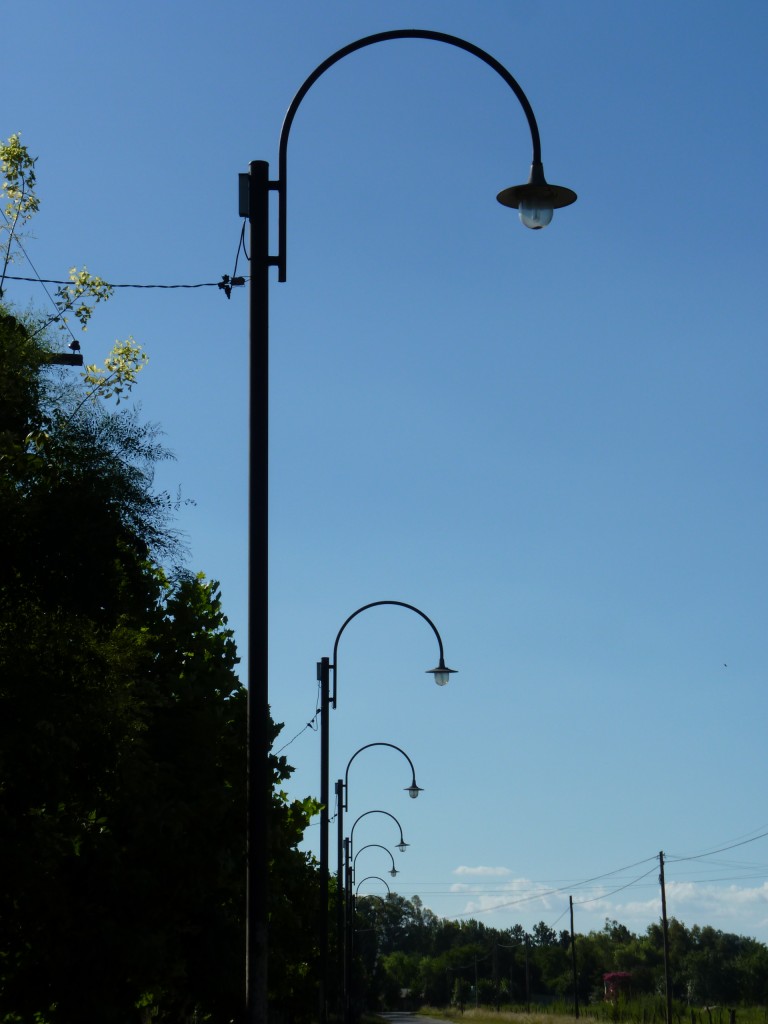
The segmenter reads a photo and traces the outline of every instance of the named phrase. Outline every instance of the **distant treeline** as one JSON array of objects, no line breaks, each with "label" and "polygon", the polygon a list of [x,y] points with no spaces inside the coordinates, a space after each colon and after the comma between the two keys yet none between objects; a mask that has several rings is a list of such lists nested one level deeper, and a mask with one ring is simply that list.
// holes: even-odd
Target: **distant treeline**
[{"label": "distant treeline", "polygon": [[[576,935],[572,945],[569,930],[556,931],[541,921],[528,934],[520,924],[508,929],[495,929],[473,919],[458,921],[438,918],[416,896],[409,900],[394,894],[385,898],[357,900],[355,953],[356,1005],[394,1008],[405,1003],[412,1005],[480,1004],[504,1009],[556,1004],[590,1006],[590,1014],[609,1020],[621,1019],[620,1006],[630,1003],[644,1007],[641,1018],[651,1024],[657,1014],[656,1003],[665,991],[662,924],[652,924],[639,936],[615,920],[607,920],[602,930]],[[768,946],[756,940],[705,926],[688,927],[672,918],[668,927],[670,982],[678,1016],[683,1006],[698,1011],[695,1017],[686,1009],[684,1020],[702,1024],[728,1024],[731,1016],[721,1008],[765,1004],[768,999]]]}]

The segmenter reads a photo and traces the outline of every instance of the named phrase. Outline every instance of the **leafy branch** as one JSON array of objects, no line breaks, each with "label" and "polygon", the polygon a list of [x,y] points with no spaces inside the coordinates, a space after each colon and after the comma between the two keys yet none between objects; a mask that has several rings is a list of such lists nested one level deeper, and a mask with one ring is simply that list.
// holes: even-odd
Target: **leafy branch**
[{"label": "leafy branch", "polygon": [[[0,299],[9,264],[13,258],[14,243],[24,251],[19,238],[20,228],[39,210],[39,200],[35,192],[36,181],[35,166],[37,158],[31,157],[18,132],[0,145],[0,199],[5,202],[2,211],[4,222],[0,222],[0,257],[3,263],[0,278]],[[133,338],[116,341],[102,368],[95,363],[86,365],[82,377],[90,389],[69,417],[73,417],[87,400],[115,398],[118,405],[126,393],[132,389],[139,373],[147,363],[148,357]],[[80,349],[69,326],[66,314],[71,312],[79,323],[82,331],[86,331],[96,306],[112,296],[114,288],[102,278],[83,268],[70,267],[69,282],[57,288],[53,302],[57,311],[36,333],[44,330],[54,321],[74,338],[70,348]]]},{"label": "leafy branch", "polygon": [[97,395],[105,400],[116,396],[116,404],[120,404],[122,392],[129,392],[135,383],[138,375],[148,362],[148,356],[131,336],[122,342],[116,341],[109,356],[105,360],[103,368],[95,364],[86,365],[82,375],[85,382],[91,386],[91,391],[85,396],[84,401]]},{"label": "leafy branch", "polygon": [[13,260],[13,244],[19,233],[20,229],[39,209],[39,200],[35,193],[36,176],[34,170],[36,159],[31,157],[21,141],[19,132],[9,137],[6,143],[0,143],[0,172],[3,178],[0,193],[3,203],[4,224],[0,224],[0,239],[4,232],[7,237],[1,242],[3,265],[0,277],[0,298],[3,294],[3,285],[6,277],[8,265]]},{"label": "leafy branch", "polygon": [[60,329],[68,330],[65,312],[72,311],[79,322],[82,330],[86,331],[95,306],[100,302],[108,300],[114,292],[113,287],[98,276],[90,274],[85,266],[80,270],[73,266],[69,272],[70,284],[60,286],[56,291],[58,315],[56,319],[60,322]]}]

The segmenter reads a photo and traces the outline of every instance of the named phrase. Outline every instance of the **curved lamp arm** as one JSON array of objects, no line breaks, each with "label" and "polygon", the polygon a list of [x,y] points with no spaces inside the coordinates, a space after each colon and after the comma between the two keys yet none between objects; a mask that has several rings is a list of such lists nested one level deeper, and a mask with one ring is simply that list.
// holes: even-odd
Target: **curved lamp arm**
[{"label": "curved lamp arm", "polygon": [[383,850],[389,854],[392,863],[392,867],[390,871],[390,876],[394,877],[398,874],[395,864],[394,858],[390,850],[381,844],[371,843],[372,844],[367,844],[360,849],[354,857],[352,867],[353,872],[354,874],[355,865],[357,858],[362,852],[370,848],[378,848]]},{"label": "curved lamp arm", "polygon": [[278,267],[278,281],[286,281],[287,197],[287,149],[289,133],[299,106],[310,88],[324,72],[348,55],[367,46],[390,40],[413,38],[432,40],[457,47],[477,57],[497,72],[515,94],[525,114],[531,135],[532,149],[531,175],[528,183],[503,190],[497,197],[502,204],[517,208],[527,202],[543,202],[550,210],[573,203],[577,197],[570,189],[549,185],[544,178],[539,131],[531,105],[518,82],[502,64],[481,48],[459,37],[432,30],[414,29],[402,29],[382,32],[362,38],[342,48],[324,60],[307,78],[294,97],[284,119],[279,142],[279,181],[269,183],[269,188],[278,190],[278,240],[279,254],[274,262]]},{"label": "curved lamp arm", "polygon": [[372,742],[360,748],[353,754],[348,763],[345,774],[343,792],[343,807],[344,811],[348,811],[348,779],[350,766],[356,757],[363,751],[372,747],[382,746],[391,748],[397,750],[405,757],[409,764],[412,772],[412,784],[405,789],[413,799],[417,798],[419,794],[423,789],[417,785],[415,775],[415,769],[412,761],[406,752],[401,748],[391,743],[383,742]]},{"label": "curved lamp arm", "polygon": [[349,840],[351,849],[354,833],[354,829],[361,819],[371,814],[376,813],[384,814],[392,819],[398,827],[400,835],[400,841],[396,847],[403,853],[409,844],[405,842],[403,835],[402,828],[397,818],[389,812],[377,809],[373,809],[362,813],[356,820],[351,827]]},{"label": "curved lamp arm", "polygon": [[445,666],[443,644],[440,634],[432,620],[425,613],[415,606],[401,601],[393,600],[381,600],[372,602],[360,607],[345,620],[338,632],[333,646],[333,658],[330,667],[333,672],[333,686],[331,698],[332,704],[335,710],[337,703],[337,675],[338,647],[340,639],[344,631],[351,621],[363,612],[373,607],[386,606],[402,607],[415,613],[425,620],[432,630],[438,642],[439,654],[439,661],[437,667],[426,671],[434,676],[436,683],[441,686],[447,684],[450,673],[455,675],[456,671]]},{"label": "curved lamp arm", "polygon": [[[387,890],[388,895],[391,895],[391,891],[389,886],[387,882],[379,876],[371,875],[363,878],[357,886],[355,890],[355,895],[357,895],[359,891],[360,886],[365,882],[372,879],[378,880],[383,883]],[[377,894],[370,894],[373,895],[379,895]]]}]

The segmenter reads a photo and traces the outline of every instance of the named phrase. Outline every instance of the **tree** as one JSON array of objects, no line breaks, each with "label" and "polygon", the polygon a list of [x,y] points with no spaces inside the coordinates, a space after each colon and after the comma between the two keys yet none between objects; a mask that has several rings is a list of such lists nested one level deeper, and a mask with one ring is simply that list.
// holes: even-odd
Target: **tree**
[{"label": "tree", "polygon": [[[4,526],[0,539],[0,1019],[120,1022],[156,1008],[163,1020],[190,1013],[197,1006],[225,1021],[238,1014],[242,997],[242,921],[244,865],[245,692],[236,675],[237,655],[216,584],[183,571],[170,522],[175,502],[152,489],[152,468],[165,454],[154,427],[141,424],[134,410],[111,411],[88,402],[49,365],[47,348],[13,314],[0,309],[0,516]],[[275,990],[283,997],[298,976],[307,978],[314,954],[315,867],[296,847],[315,805],[312,801],[289,802],[278,788],[293,769],[275,756],[272,861],[275,878]],[[305,1009],[315,1001],[305,980],[298,1001]]]},{"label": "tree", "polygon": [[419,976],[422,957],[417,953],[409,954],[398,950],[381,957],[381,966],[383,975],[382,992],[386,1006],[396,1006],[400,1005],[402,993],[407,992],[412,995],[421,995],[421,988]]},{"label": "tree", "polygon": [[[171,581],[151,556],[175,550],[167,520],[173,504],[151,489],[153,463],[164,454],[154,428],[143,426],[131,410],[114,413],[82,401],[48,363],[49,350],[19,320],[4,309],[0,314],[0,383],[4,400],[0,434],[0,514],[4,527],[0,541],[0,870],[0,987],[4,1007],[26,1016],[54,1011],[57,1019],[125,1019],[125,1008],[152,994],[167,963],[146,897],[163,883],[153,869],[164,855],[172,865],[176,885],[198,853],[209,804],[219,803],[234,820],[242,768],[241,689],[233,670],[237,660],[214,586],[179,572]],[[204,786],[197,786],[195,816],[182,800],[191,768],[217,791],[215,801]],[[168,931],[180,923],[167,886],[154,905]],[[189,707],[199,701],[207,713],[207,744],[192,746],[200,727]],[[233,819],[217,838],[216,855],[239,834]],[[187,894],[187,930],[201,913],[191,896],[199,887]],[[217,780],[209,754],[222,764]],[[185,840],[173,847],[174,831]]]},{"label": "tree", "polygon": [[[156,427],[141,422],[135,409],[106,407],[125,399],[146,359],[133,342],[119,343],[102,367],[87,367],[80,378],[55,364],[50,321],[0,305],[0,700],[0,1021],[45,1024],[183,1020],[194,1012],[211,1021],[228,1021],[241,1012],[244,973],[245,691],[236,675],[237,653],[216,584],[186,571],[172,519],[178,503],[153,487],[154,468],[168,455]],[[297,847],[315,803],[288,800],[279,788],[292,770],[283,757],[275,757],[270,857],[274,876],[274,990],[281,997],[315,957],[316,868]],[[9,229],[0,241],[3,278],[19,226],[36,208],[34,166],[16,136],[0,147]],[[72,271],[72,285],[58,292],[57,320],[71,311],[84,328],[93,304],[108,296],[109,286],[86,273]],[[293,1013],[306,1016],[316,1001],[305,984]]]},{"label": "tree", "polygon": [[532,939],[534,947],[545,948],[556,945],[558,940],[557,934],[554,929],[549,926],[544,922],[540,921],[532,928]]}]

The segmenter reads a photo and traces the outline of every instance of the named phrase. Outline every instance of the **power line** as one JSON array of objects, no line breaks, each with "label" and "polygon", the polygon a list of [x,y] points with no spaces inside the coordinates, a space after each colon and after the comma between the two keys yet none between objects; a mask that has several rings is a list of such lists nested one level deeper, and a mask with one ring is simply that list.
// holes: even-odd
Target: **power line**
[{"label": "power line", "polygon": [[613,890],[588,899],[576,900],[574,905],[581,905],[605,899],[634,885],[656,871],[655,865],[650,870],[642,874],[628,883]]},{"label": "power line", "polygon": [[768,830],[752,837],[740,840],[710,851],[695,855],[683,856],[667,856],[668,862],[672,861],[678,863],[682,861],[699,860],[711,856],[739,847],[752,843],[768,836]]},{"label": "power line", "polygon": [[[236,277],[224,274],[219,282],[182,283],[167,284],[153,283],[121,283],[103,282],[111,288],[116,289],[193,289],[213,287],[226,291],[227,287],[231,288],[245,285],[247,279],[243,276]],[[38,277],[32,277],[12,275],[6,275],[6,280],[11,280],[31,283],[50,284],[67,286],[72,284],[72,280],[45,279]]]},{"label": "power line", "polygon": [[320,706],[321,702],[320,695],[320,684],[318,681],[318,694],[315,703],[316,705],[314,714],[306,724],[289,740],[274,752],[276,756],[280,754],[298,739],[302,735],[308,730],[317,731],[318,726],[317,724],[319,715],[321,714]]},{"label": "power line", "polygon": [[[469,917],[540,899],[562,894],[569,890],[581,888],[647,862],[657,860],[654,856],[604,874],[590,878],[578,883],[533,892],[519,898],[455,915],[456,918]],[[676,863],[701,859],[721,853],[727,850],[746,845],[768,836],[768,832],[762,832],[756,835],[725,845],[704,853],[683,857],[667,858]],[[605,899],[639,883],[655,871],[654,867],[615,889],[590,898],[577,901],[580,905]],[[482,891],[464,895],[483,895]]]},{"label": "power line", "polygon": [[[233,288],[246,285],[246,276],[237,276],[237,267],[241,250],[245,251],[244,244],[245,224],[244,220],[240,236],[232,275],[224,274],[219,282],[181,283],[177,284],[149,283],[116,283],[104,282],[110,289],[195,289],[213,287],[222,290],[229,300]],[[38,283],[44,286],[49,284],[63,286],[72,285],[72,280],[42,279],[19,237],[12,234],[8,242],[9,254],[11,242],[17,246],[36,275],[31,277],[3,273],[3,281],[10,280],[31,283]],[[53,306],[57,305],[48,291],[43,287]],[[4,210],[0,210],[4,220],[9,223],[9,219]],[[3,290],[0,286],[0,298]]]}]

